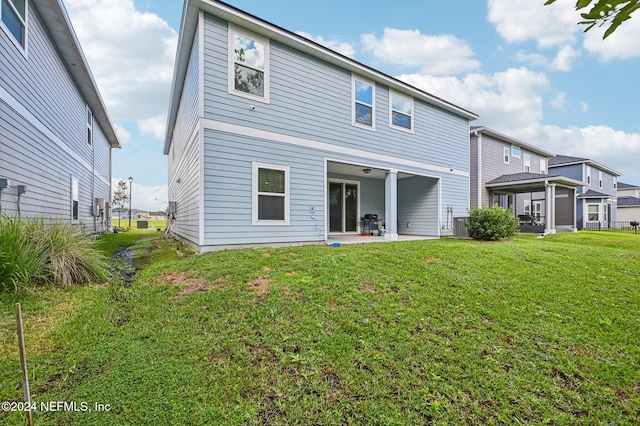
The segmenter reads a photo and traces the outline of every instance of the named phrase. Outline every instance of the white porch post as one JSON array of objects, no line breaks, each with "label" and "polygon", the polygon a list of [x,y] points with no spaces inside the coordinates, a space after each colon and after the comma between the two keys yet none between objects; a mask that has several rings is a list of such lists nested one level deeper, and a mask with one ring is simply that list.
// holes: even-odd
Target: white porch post
[{"label": "white porch post", "polygon": [[398,241],[397,219],[398,221],[397,206],[397,170],[389,170],[385,177],[385,240],[394,241]]},{"label": "white porch post", "polygon": [[544,234],[552,234],[556,232],[555,227],[555,184],[546,183],[545,188],[545,229]]},{"label": "white porch post", "polygon": [[573,232],[578,232],[577,225],[577,192],[576,188],[573,188]]}]

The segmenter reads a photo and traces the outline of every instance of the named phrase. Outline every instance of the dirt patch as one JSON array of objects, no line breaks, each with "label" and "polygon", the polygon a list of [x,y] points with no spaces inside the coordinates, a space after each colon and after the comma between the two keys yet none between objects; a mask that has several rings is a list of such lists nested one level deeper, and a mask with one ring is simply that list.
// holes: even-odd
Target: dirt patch
[{"label": "dirt patch", "polygon": [[174,296],[173,299],[189,295],[198,292],[208,291],[209,287],[203,277],[187,277],[194,271],[183,271],[179,272],[168,272],[164,274],[162,282],[163,284],[186,285],[186,287]]},{"label": "dirt patch", "polygon": [[262,275],[255,278],[247,284],[254,288],[258,291],[258,300],[261,301],[265,300],[268,296],[269,290],[269,279],[265,276]]},{"label": "dirt patch", "polygon": [[425,259],[426,263],[434,263],[438,262],[438,259],[436,257],[430,256],[426,256]]},{"label": "dirt patch", "polygon": [[266,265],[262,268],[263,272],[268,272],[272,270],[273,269],[269,266]]},{"label": "dirt patch", "polygon": [[323,372],[324,378],[328,383],[327,399],[332,400],[334,399],[336,391],[339,391],[341,388],[341,381],[339,375],[330,367]]}]

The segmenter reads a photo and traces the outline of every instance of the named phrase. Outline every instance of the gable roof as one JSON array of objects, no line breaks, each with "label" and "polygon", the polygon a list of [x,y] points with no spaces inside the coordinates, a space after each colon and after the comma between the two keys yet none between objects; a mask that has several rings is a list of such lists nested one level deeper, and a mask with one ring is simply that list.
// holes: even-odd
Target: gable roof
[{"label": "gable roof", "polygon": [[592,190],[588,190],[587,192],[580,194],[579,194],[577,198],[615,198],[614,196],[606,194],[596,191]]},{"label": "gable roof", "polygon": [[640,198],[634,197],[618,197],[617,202],[617,206],[620,207],[640,207]]},{"label": "gable roof", "polygon": [[584,183],[564,176],[533,173],[516,173],[512,174],[503,175],[490,181],[485,184],[486,188],[492,188],[519,192],[530,191],[536,192],[545,190],[546,185],[553,184],[576,188],[584,185]]},{"label": "gable roof", "polygon": [[509,144],[516,145],[529,151],[543,156],[550,157],[554,157],[555,154],[549,152],[519,140],[503,134],[492,129],[488,128],[484,126],[470,126],[470,134],[475,134],[482,133]]},{"label": "gable roof", "polygon": [[112,148],[117,148],[121,146],[110,118],[73,28],[65,8],[61,0],[31,0],[30,3],[36,7],[68,71],[75,83],[77,88],[92,112],[94,117]]},{"label": "gable roof", "polygon": [[478,115],[465,109],[372,68],[304,37],[241,10],[223,2],[215,0],[185,0],[176,57],[165,137],[164,153],[168,154],[185,80],[189,57],[196,32],[200,9],[206,13],[244,28],[343,69],[347,70],[384,84],[393,89],[409,94],[417,99],[439,107],[447,111],[469,120],[477,119]]},{"label": "gable roof", "polygon": [[557,167],[571,165],[582,164],[586,164],[606,172],[614,176],[620,176],[622,174],[608,167],[594,161],[590,159],[585,158],[568,156],[564,155],[557,155],[549,161],[548,167]]}]

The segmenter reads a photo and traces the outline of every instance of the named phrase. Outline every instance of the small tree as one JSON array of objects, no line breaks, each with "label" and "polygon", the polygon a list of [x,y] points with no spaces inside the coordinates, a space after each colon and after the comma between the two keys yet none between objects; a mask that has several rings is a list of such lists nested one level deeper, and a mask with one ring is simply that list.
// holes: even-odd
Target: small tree
[{"label": "small tree", "polygon": [[120,227],[121,215],[122,210],[126,204],[129,200],[127,182],[120,180],[117,185],[117,189],[113,193],[112,205],[119,207],[118,223],[118,227]]},{"label": "small tree", "polygon": [[505,239],[513,237],[519,228],[519,224],[518,220],[514,218],[513,208],[506,210],[495,203],[493,207],[476,209],[471,211],[469,223],[466,224],[470,237],[475,239],[486,240],[496,240]]}]

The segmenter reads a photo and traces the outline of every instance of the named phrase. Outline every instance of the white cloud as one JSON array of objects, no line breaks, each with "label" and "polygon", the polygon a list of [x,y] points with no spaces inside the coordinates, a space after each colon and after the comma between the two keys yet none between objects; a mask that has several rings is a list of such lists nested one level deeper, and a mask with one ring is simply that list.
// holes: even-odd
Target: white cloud
[{"label": "white cloud", "polygon": [[535,40],[540,48],[545,48],[576,43],[576,33],[580,30],[576,24],[581,19],[579,13],[574,10],[573,4],[559,1],[548,6],[543,6],[543,1],[521,0],[488,0],[488,20],[495,25],[500,36],[510,43]]},{"label": "white cloud", "polygon": [[168,101],[178,36],[176,32],[163,20],[154,14],[137,11],[132,0],[65,0],[65,5],[105,102],[114,121],[135,121],[147,119],[165,113]]},{"label": "white cloud", "polygon": [[484,125],[498,127],[507,134],[511,131],[525,127],[542,119],[543,109],[543,99],[541,93],[548,90],[550,84],[545,74],[522,68],[512,68],[505,71],[492,74],[471,73],[463,78],[449,77],[438,77],[414,74],[400,75],[399,79],[479,114]]},{"label": "white cloud", "polygon": [[556,97],[549,102],[549,104],[555,108],[559,109],[563,109],[567,101],[566,96],[566,92],[558,91]]},{"label": "white cloud", "polygon": [[581,111],[587,113],[590,108],[589,104],[583,101],[580,101],[579,104]]},{"label": "white cloud", "polygon": [[372,53],[377,59],[405,69],[417,69],[421,74],[442,75],[453,75],[478,69],[481,65],[479,61],[472,58],[476,55],[468,44],[452,35],[442,35],[434,36],[421,34],[419,30],[404,30],[385,28],[382,36],[379,40],[374,34],[361,34],[361,40],[364,50]]},{"label": "white cloud", "polygon": [[640,38],[640,13],[636,12],[632,19],[627,20],[618,27],[617,30],[604,40],[602,38],[604,33],[608,26],[598,27],[594,27],[585,33],[583,46],[586,50],[595,55],[603,62],[609,62],[613,60],[621,60],[640,57],[640,43],[637,42]]},{"label": "white cloud", "polygon": [[129,142],[131,135],[129,131],[128,131],[123,127],[119,125],[114,123],[113,127],[120,142],[123,146]]},{"label": "white cloud", "polygon": [[342,42],[334,38],[327,40],[322,37],[324,36],[314,36],[308,33],[300,31],[297,31],[296,33],[317,43],[321,45],[329,48],[339,53],[348,57],[353,57],[355,54],[355,49],[350,43],[346,42]]},{"label": "white cloud", "polygon": [[[168,205],[167,199],[168,195],[168,185],[144,186],[139,184],[134,181],[131,190],[132,200],[132,208],[147,211],[165,211]],[[120,180],[127,181],[127,178],[112,178],[112,191],[118,189],[118,183]],[[128,202],[126,206],[128,209]]]},{"label": "white cloud", "polygon": [[164,140],[165,133],[166,127],[166,115],[164,114],[140,120],[138,123],[138,129],[142,135],[150,136],[158,140]]},{"label": "white cloud", "polygon": [[581,57],[581,52],[579,49],[575,49],[571,46],[567,44],[562,47],[558,52],[556,56],[553,60],[550,66],[552,70],[557,71],[568,72],[572,70],[575,60]]}]

